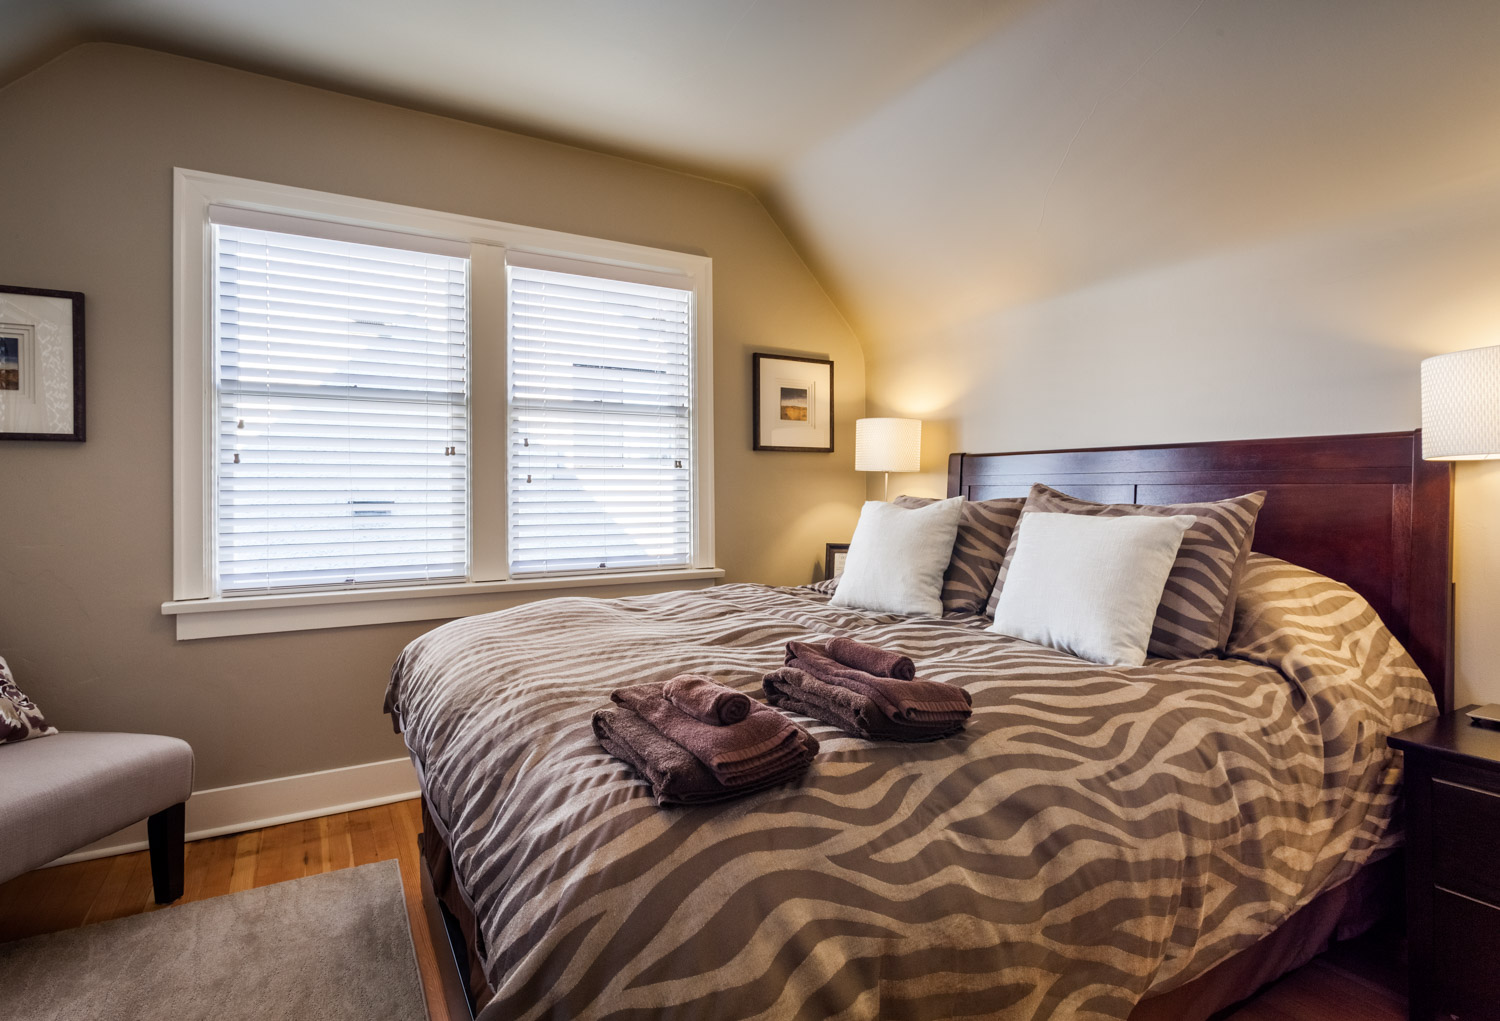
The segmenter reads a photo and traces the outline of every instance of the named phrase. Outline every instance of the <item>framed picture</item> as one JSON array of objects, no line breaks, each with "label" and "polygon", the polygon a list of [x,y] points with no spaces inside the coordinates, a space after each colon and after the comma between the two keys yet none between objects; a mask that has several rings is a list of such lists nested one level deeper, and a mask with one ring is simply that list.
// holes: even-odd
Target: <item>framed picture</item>
[{"label": "framed picture", "polygon": [[0,286],[0,440],[61,440],[84,441],[84,295],[76,292]]},{"label": "framed picture", "polygon": [[754,353],[752,361],[753,450],[762,451],[833,452],[833,364],[832,360]]},{"label": "framed picture", "polygon": [[825,548],[825,580],[837,577],[842,574],[849,547],[849,543],[826,543]]}]

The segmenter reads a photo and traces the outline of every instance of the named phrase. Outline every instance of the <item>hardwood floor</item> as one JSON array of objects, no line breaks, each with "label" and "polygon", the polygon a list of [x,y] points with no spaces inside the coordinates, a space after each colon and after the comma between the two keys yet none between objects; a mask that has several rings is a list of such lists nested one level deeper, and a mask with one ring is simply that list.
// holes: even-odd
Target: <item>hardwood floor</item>
[{"label": "hardwood floor", "polygon": [[[395,858],[400,866],[410,924],[432,1021],[460,1021],[443,998],[438,961],[448,948],[433,946],[422,900],[417,833],[421,830],[419,804],[415,800],[189,843],[187,849],[183,903],[375,861]],[[1338,947],[1268,987],[1251,1000],[1219,1015],[1214,1021],[1405,1021],[1406,1009],[1398,963],[1391,961],[1390,939],[1377,935]],[[32,872],[0,885],[0,942],[163,908],[153,904],[148,855],[145,851]]]}]

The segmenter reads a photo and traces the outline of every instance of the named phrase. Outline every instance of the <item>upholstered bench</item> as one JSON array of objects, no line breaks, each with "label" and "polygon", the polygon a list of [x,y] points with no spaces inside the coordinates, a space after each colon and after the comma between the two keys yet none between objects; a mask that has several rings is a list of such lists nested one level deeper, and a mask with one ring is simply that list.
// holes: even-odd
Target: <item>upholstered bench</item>
[{"label": "upholstered bench", "polygon": [[165,904],[181,896],[183,889],[185,803],[192,790],[194,759],[190,745],[176,738],[143,734],[64,732],[0,746],[0,882],[35,868],[141,820],[147,819],[155,902]]}]

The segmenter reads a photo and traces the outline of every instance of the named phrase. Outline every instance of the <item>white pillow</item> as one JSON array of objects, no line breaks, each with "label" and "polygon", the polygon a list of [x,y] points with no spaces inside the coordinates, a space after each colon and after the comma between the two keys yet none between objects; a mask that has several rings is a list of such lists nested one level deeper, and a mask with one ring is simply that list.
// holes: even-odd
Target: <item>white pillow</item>
[{"label": "white pillow", "polygon": [[1038,512],[1024,514],[1012,539],[1015,546],[990,631],[1047,646],[1093,662],[1117,666],[1140,666],[1144,661],[1156,613],[1185,532],[1197,522],[1193,515],[1108,517]]},{"label": "white pillow", "polygon": [[890,613],[942,615],[941,591],[945,572],[953,550],[963,498],[958,496],[919,508],[904,508],[876,500],[864,504],[831,605]]}]

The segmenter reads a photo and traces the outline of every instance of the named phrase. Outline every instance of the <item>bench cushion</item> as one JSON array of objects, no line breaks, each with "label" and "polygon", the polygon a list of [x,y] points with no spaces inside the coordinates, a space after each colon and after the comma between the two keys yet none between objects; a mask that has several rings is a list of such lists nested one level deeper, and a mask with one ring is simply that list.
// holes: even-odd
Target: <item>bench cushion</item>
[{"label": "bench cushion", "polygon": [[0,882],[37,867],[188,798],[192,788],[194,755],[188,743],[172,737],[138,734],[66,732],[0,747]]}]

